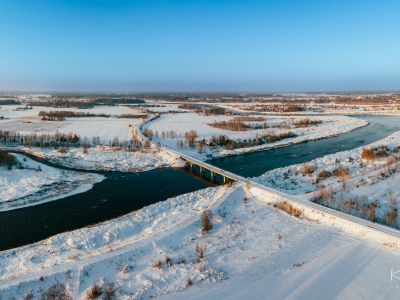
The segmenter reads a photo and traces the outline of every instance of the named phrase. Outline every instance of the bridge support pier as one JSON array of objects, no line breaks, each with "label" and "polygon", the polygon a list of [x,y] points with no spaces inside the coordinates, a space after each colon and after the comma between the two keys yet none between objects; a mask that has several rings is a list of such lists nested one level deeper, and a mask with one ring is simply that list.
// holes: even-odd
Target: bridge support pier
[{"label": "bridge support pier", "polygon": [[199,176],[204,178],[208,178],[207,173],[210,172],[210,182],[213,183],[218,183],[217,176],[218,175],[222,176],[223,184],[225,184],[238,181],[239,179],[235,178],[235,175],[215,167],[206,163],[201,162],[184,155],[180,157],[185,161],[186,161],[186,167],[190,167],[190,172],[196,174],[197,174],[197,166],[199,169]]}]

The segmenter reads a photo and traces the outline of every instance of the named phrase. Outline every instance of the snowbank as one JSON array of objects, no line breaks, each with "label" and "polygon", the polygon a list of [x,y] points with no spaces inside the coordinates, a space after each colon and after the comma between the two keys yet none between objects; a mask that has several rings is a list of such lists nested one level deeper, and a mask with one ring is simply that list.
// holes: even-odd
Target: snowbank
[{"label": "snowbank", "polygon": [[19,154],[13,154],[17,161],[17,165],[12,167],[12,169],[0,168],[0,211],[2,211],[24,207],[55,200],[73,194],[83,192],[91,188],[93,184],[104,179],[103,176],[96,174],[88,174],[56,169],[34,161],[26,156]]},{"label": "snowbank", "polygon": [[133,172],[145,171],[157,168],[172,166],[181,166],[182,162],[179,158],[167,151],[161,150],[145,150],[132,152],[128,151],[113,149],[109,147],[102,147],[89,148],[86,152],[81,148],[74,148],[64,151],[40,149],[36,148],[29,152],[36,156],[47,159],[51,162],[64,166],[78,169],[87,170]]},{"label": "snowbank", "polygon": [[[171,299],[198,299],[206,294],[210,299],[235,298],[241,299],[249,295],[276,295],[276,298],[317,294],[323,296],[328,290],[331,299],[343,295],[364,297],[384,292],[386,299],[397,298],[397,291],[387,279],[392,263],[399,259],[398,244],[388,244],[381,248],[382,240],[374,237],[375,243],[366,243],[362,232],[352,236],[338,229],[342,224],[339,219],[334,220],[339,226],[330,227],[331,218],[317,212],[305,212],[305,218],[295,218],[273,207],[276,197],[254,187],[248,188],[239,185],[231,188],[210,188],[157,203],[125,216],[90,228],[85,228],[55,236],[42,242],[12,250],[1,252],[0,291],[6,297],[24,297],[30,292],[37,298],[56,278],[75,299],[86,299],[95,286],[102,294],[111,293],[119,299],[148,299],[165,296]],[[201,231],[201,212],[205,209],[212,209],[212,228],[207,234]],[[343,279],[332,280],[331,274]]]}]

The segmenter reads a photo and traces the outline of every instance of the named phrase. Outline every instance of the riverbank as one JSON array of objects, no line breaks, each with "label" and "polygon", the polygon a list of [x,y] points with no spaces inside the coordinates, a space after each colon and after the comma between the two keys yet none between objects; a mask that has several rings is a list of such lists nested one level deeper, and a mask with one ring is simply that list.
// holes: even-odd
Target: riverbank
[{"label": "riverbank", "polygon": [[397,211],[399,207],[398,197],[399,193],[397,187],[400,183],[400,167],[399,158],[400,132],[398,131],[383,139],[361,147],[324,156],[302,164],[293,165],[271,170],[256,178],[259,183],[292,195],[302,195],[310,200],[355,216],[396,228],[400,227]]},{"label": "riverbank", "polygon": [[98,171],[141,172],[151,170],[156,168],[171,167],[181,167],[184,165],[178,157],[169,152],[162,149],[146,149],[134,151],[128,151],[112,147],[99,146],[86,149],[81,148],[59,149],[58,150],[52,149],[35,148],[31,149],[26,148],[20,149],[33,155],[45,159],[52,163],[66,167],[82,170]]},{"label": "riverbank", "polygon": [[[368,125],[368,122],[360,118],[355,118],[344,116],[337,116],[331,117],[327,116],[315,117],[308,119],[319,123],[315,125],[304,127],[297,127],[293,125],[305,119],[304,117],[291,117],[263,116],[264,121],[259,124],[254,122],[248,122],[248,126],[265,126],[264,123],[268,124],[266,128],[258,129],[252,129],[241,131],[234,131],[211,127],[212,122],[229,122],[233,118],[225,116],[202,116],[195,113],[187,113],[175,115],[165,114],[159,118],[145,125],[144,128],[151,131],[153,134],[152,142],[160,144],[198,159],[204,160],[213,158],[230,156],[268,150],[292,145],[305,142],[334,137]],[[286,138],[250,147],[242,147],[234,149],[228,149],[222,146],[209,146],[210,139],[218,139],[219,136],[223,136],[234,141],[251,141],[265,135],[276,136],[288,134],[292,134]],[[196,134],[196,141],[192,147],[181,146],[186,143],[184,135],[191,130],[195,130]],[[200,142],[204,144],[202,147],[198,147]],[[258,116],[254,115],[246,117],[253,118]]]},{"label": "riverbank", "polygon": [[57,169],[35,161],[22,154],[11,154],[15,159],[14,164],[9,167],[0,167],[0,212],[26,207],[56,200],[73,195],[84,192],[92,188],[94,184],[101,182],[105,178],[98,174],[91,174]]},{"label": "riverbank", "polygon": [[[264,277],[282,287],[282,292],[290,292],[284,288],[287,276],[300,283],[295,286],[308,293],[315,292],[315,286],[307,284],[310,270],[322,270],[325,263],[331,260],[330,271],[322,272],[315,282],[319,293],[330,286],[332,295],[338,295],[344,292],[361,295],[386,288],[386,298],[397,296],[396,289],[387,288],[387,280],[382,276],[393,261],[398,260],[400,243],[380,236],[368,229],[361,230],[362,234],[353,229],[342,231],[347,225],[316,212],[302,211],[298,217],[292,216],[275,207],[276,198],[254,187],[236,185],[232,187],[210,188],[157,203],[125,216],[99,225],[57,235],[42,242],[16,249],[0,252],[0,260],[3,266],[0,272],[0,288],[2,295],[24,298],[28,293],[37,298],[57,283],[65,293],[76,299],[86,299],[95,288],[102,294],[110,293],[121,299],[137,298],[146,299],[165,296],[185,298],[188,291],[195,296],[205,293],[215,298],[222,297],[227,286],[233,287],[238,282],[247,282],[242,286],[242,295],[250,294],[255,284],[260,290]],[[349,285],[342,281],[322,280],[328,274],[334,273],[340,278],[345,274],[357,274],[357,284]],[[209,219],[211,227],[205,232],[202,217],[204,210],[210,210]],[[342,260],[332,260],[339,249],[346,254]],[[357,265],[368,258],[369,268],[357,269]]]}]

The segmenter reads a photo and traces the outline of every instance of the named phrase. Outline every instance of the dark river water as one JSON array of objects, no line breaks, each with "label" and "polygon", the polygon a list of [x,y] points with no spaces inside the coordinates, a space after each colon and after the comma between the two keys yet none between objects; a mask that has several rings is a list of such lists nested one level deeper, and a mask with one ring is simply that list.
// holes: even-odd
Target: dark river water
[{"label": "dark river water", "polygon": [[[165,168],[135,174],[131,173],[113,172],[103,173],[107,178],[86,192],[43,204],[5,212],[0,212],[0,251],[38,241],[61,232],[72,230],[114,218],[156,202],[185,193],[201,189],[210,186],[209,182],[203,180],[184,169]],[[361,146],[380,139],[395,131],[400,129],[400,118],[389,116],[358,116],[368,120],[371,124],[365,127],[337,137],[290,146],[272,150],[208,161],[219,167],[247,177],[258,176],[264,172],[275,168],[303,162],[328,154]]]},{"label": "dark river water", "polygon": [[241,155],[209,160],[208,162],[213,165],[245,177],[251,177],[258,176],[269,170],[294,164],[302,163],[329,154],[335,153],[339,151],[348,150],[368,144],[383,138],[400,129],[400,117],[392,116],[371,116],[355,116],[370,121],[369,125],[345,134],[327,139],[312,141],[266,151],[257,152]]}]

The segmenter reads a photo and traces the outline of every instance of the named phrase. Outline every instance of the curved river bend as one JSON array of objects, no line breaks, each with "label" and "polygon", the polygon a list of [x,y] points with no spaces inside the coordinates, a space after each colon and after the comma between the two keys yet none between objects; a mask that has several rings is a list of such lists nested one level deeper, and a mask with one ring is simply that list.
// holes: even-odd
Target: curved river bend
[{"label": "curved river bend", "polygon": [[[114,218],[143,207],[175,196],[207,187],[211,184],[183,169],[165,168],[135,174],[131,173],[113,172],[101,173],[107,177],[104,181],[94,185],[92,189],[86,192],[43,204],[0,213],[0,251],[38,241],[58,233],[79,228]],[[357,116],[369,121],[370,125],[337,137],[304,143],[272,150],[225,158],[213,159],[209,163],[246,177],[257,176],[267,171],[275,168],[308,161],[324,155],[355,148],[376,141],[400,129],[400,117],[390,116]]]}]

